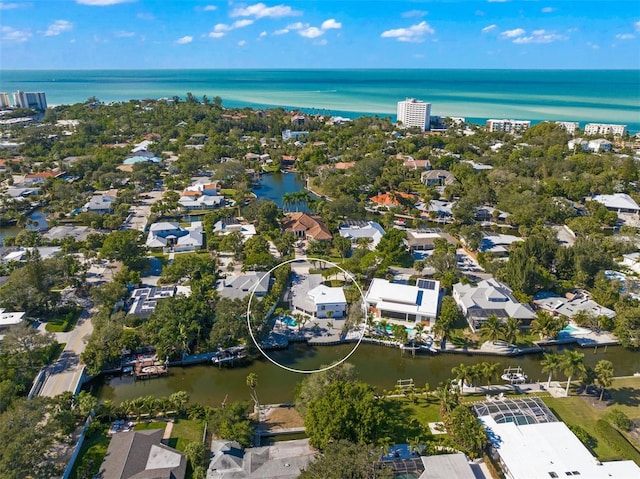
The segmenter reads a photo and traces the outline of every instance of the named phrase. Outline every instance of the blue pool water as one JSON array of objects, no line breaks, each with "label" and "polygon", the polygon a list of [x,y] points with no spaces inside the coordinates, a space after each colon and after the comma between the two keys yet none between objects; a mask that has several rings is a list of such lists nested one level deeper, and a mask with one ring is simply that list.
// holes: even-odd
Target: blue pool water
[{"label": "blue pool water", "polygon": [[295,319],[289,316],[283,316],[278,319],[282,322],[282,323],[289,327],[296,327],[297,325]]}]

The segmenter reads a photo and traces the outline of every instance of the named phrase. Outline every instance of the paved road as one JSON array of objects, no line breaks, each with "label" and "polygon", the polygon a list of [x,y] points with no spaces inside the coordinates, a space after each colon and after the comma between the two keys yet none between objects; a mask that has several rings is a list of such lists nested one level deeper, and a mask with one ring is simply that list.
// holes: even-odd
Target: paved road
[{"label": "paved road", "polygon": [[[76,326],[72,331],[65,333],[54,333],[58,342],[66,344],[65,348],[60,357],[57,361],[48,367],[47,374],[47,378],[39,393],[40,396],[54,397],[66,391],[76,392],[82,378],[84,370],[84,365],[79,361],[80,354],[84,351],[87,338],[93,332],[93,327],[90,319],[90,315],[87,310],[83,310]],[[44,329],[45,324],[41,324],[40,328]]]}]

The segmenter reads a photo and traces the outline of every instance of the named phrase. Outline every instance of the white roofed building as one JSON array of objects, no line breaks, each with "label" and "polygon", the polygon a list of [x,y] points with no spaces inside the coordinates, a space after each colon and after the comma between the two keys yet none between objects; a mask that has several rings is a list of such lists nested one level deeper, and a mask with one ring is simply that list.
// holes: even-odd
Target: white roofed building
[{"label": "white roofed building", "polygon": [[0,308],[0,330],[8,328],[12,326],[19,325],[24,321],[26,313],[24,312],[6,312],[5,308]]},{"label": "white roofed building", "polygon": [[604,205],[608,210],[615,211],[618,213],[633,213],[637,214],[640,210],[640,208],[634,199],[627,194],[623,193],[616,193],[611,195],[605,194],[592,196],[591,201],[596,201]]},{"label": "white roofed building", "polygon": [[627,129],[627,125],[610,124],[589,123],[585,125],[584,132],[587,135],[604,135],[611,134],[617,136],[621,136],[625,134]]},{"label": "white roofed building", "polygon": [[419,322],[425,323],[431,326],[437,317],[440,301],[440,282],[434,280],[418,279],[416,286],[406,284],[392,283],[385,279],[374,278],[365,296],[365,302],[368,309],[374,316],[376,320],[385,319],[392,323],[401,324],[405,326]]},{"label": "white roofed building", "polygon": [[570,134],[574,134],[576,130],[580,129],[579,128],[579,122],[559,121],[554,122],[559,125],[564,129]]},{"label": "white roofed building", "polygon": [[159,222],[151,225],[146,242],[146,246],[152,248],[169,248],[175,252],[196,250],[203,248],[203,238],[204,232],[202,222],[192,222],[191,225],[185,228],[181,227],[175,222]]},{"label": "white roofed building", "polygon": [[339,228],[339,235],[350,240],[353,246],[356,246],[359,239],[362,238],[366,238],[370,240],[369,245],[369,249],[375,249],[380,240],[385,233],[385,231],[379,223],[371,221],[348,221],[341,224]]},{"label": "white roofed building", "polygon": [[500,119],[489,119],[486,123],[486,127],[489,132],[499,132],[503,131],[509,133],[520,133],[524,131],[530,127],[531,122],[526,120]]},{"label": "white roofed building", "polygon": [[270,282],[270,275],[265,272],[252,271],[242,273],[226,277],[217,282],[216,288],[221,297],[232,299],[240,298],[241,299],[253,293],[255,297],[263,297],[268,293]]}]

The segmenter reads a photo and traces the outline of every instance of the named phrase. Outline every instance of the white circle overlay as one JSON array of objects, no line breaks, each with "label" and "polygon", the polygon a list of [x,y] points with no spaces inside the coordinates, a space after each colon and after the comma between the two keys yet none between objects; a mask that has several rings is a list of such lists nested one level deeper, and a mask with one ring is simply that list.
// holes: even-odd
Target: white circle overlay
[{"label": "white circle overlay", "polygon": [[343,359],[325,367],[311,370],[307,370],[292,368],[279,363],[267,354],[261,347],[253,333],[251,325],[251,304],[257,287],[265,276],[269,276],[272,272],[282,266],[293,263],[312,262],[320,262],[325,263],[337,268],[347,276],[356,286],[361,296],[362,301],[363,319],[363,324],[366,320],[367,314],[364,294],[362,289],[352,274],[336,264],[326,260],[318,258],[298,258],[285,261],[276,265],[263,275],[251,290],[247,308],[247,323],[250,335],[254,343],[263,356],[267,358],[270,362],[279,367],[290,372],[305,374],[310,374],[317,373],[329,370],[343,363],[355,352],[362,341],[365,331],[364,326],[358,340],[350,352]]}]

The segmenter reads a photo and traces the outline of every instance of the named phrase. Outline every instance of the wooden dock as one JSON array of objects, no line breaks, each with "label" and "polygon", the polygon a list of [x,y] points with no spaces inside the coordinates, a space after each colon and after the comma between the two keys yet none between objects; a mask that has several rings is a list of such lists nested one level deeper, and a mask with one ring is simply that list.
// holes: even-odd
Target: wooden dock
[{"label": "wooden dock", "polygon": [[134,367],[133,372],[135,379],[149,379],[157,377],[164,375],[168,373],[168,365],[164,362],[159,361],[156,359],[144,359],[136,362]]}]

